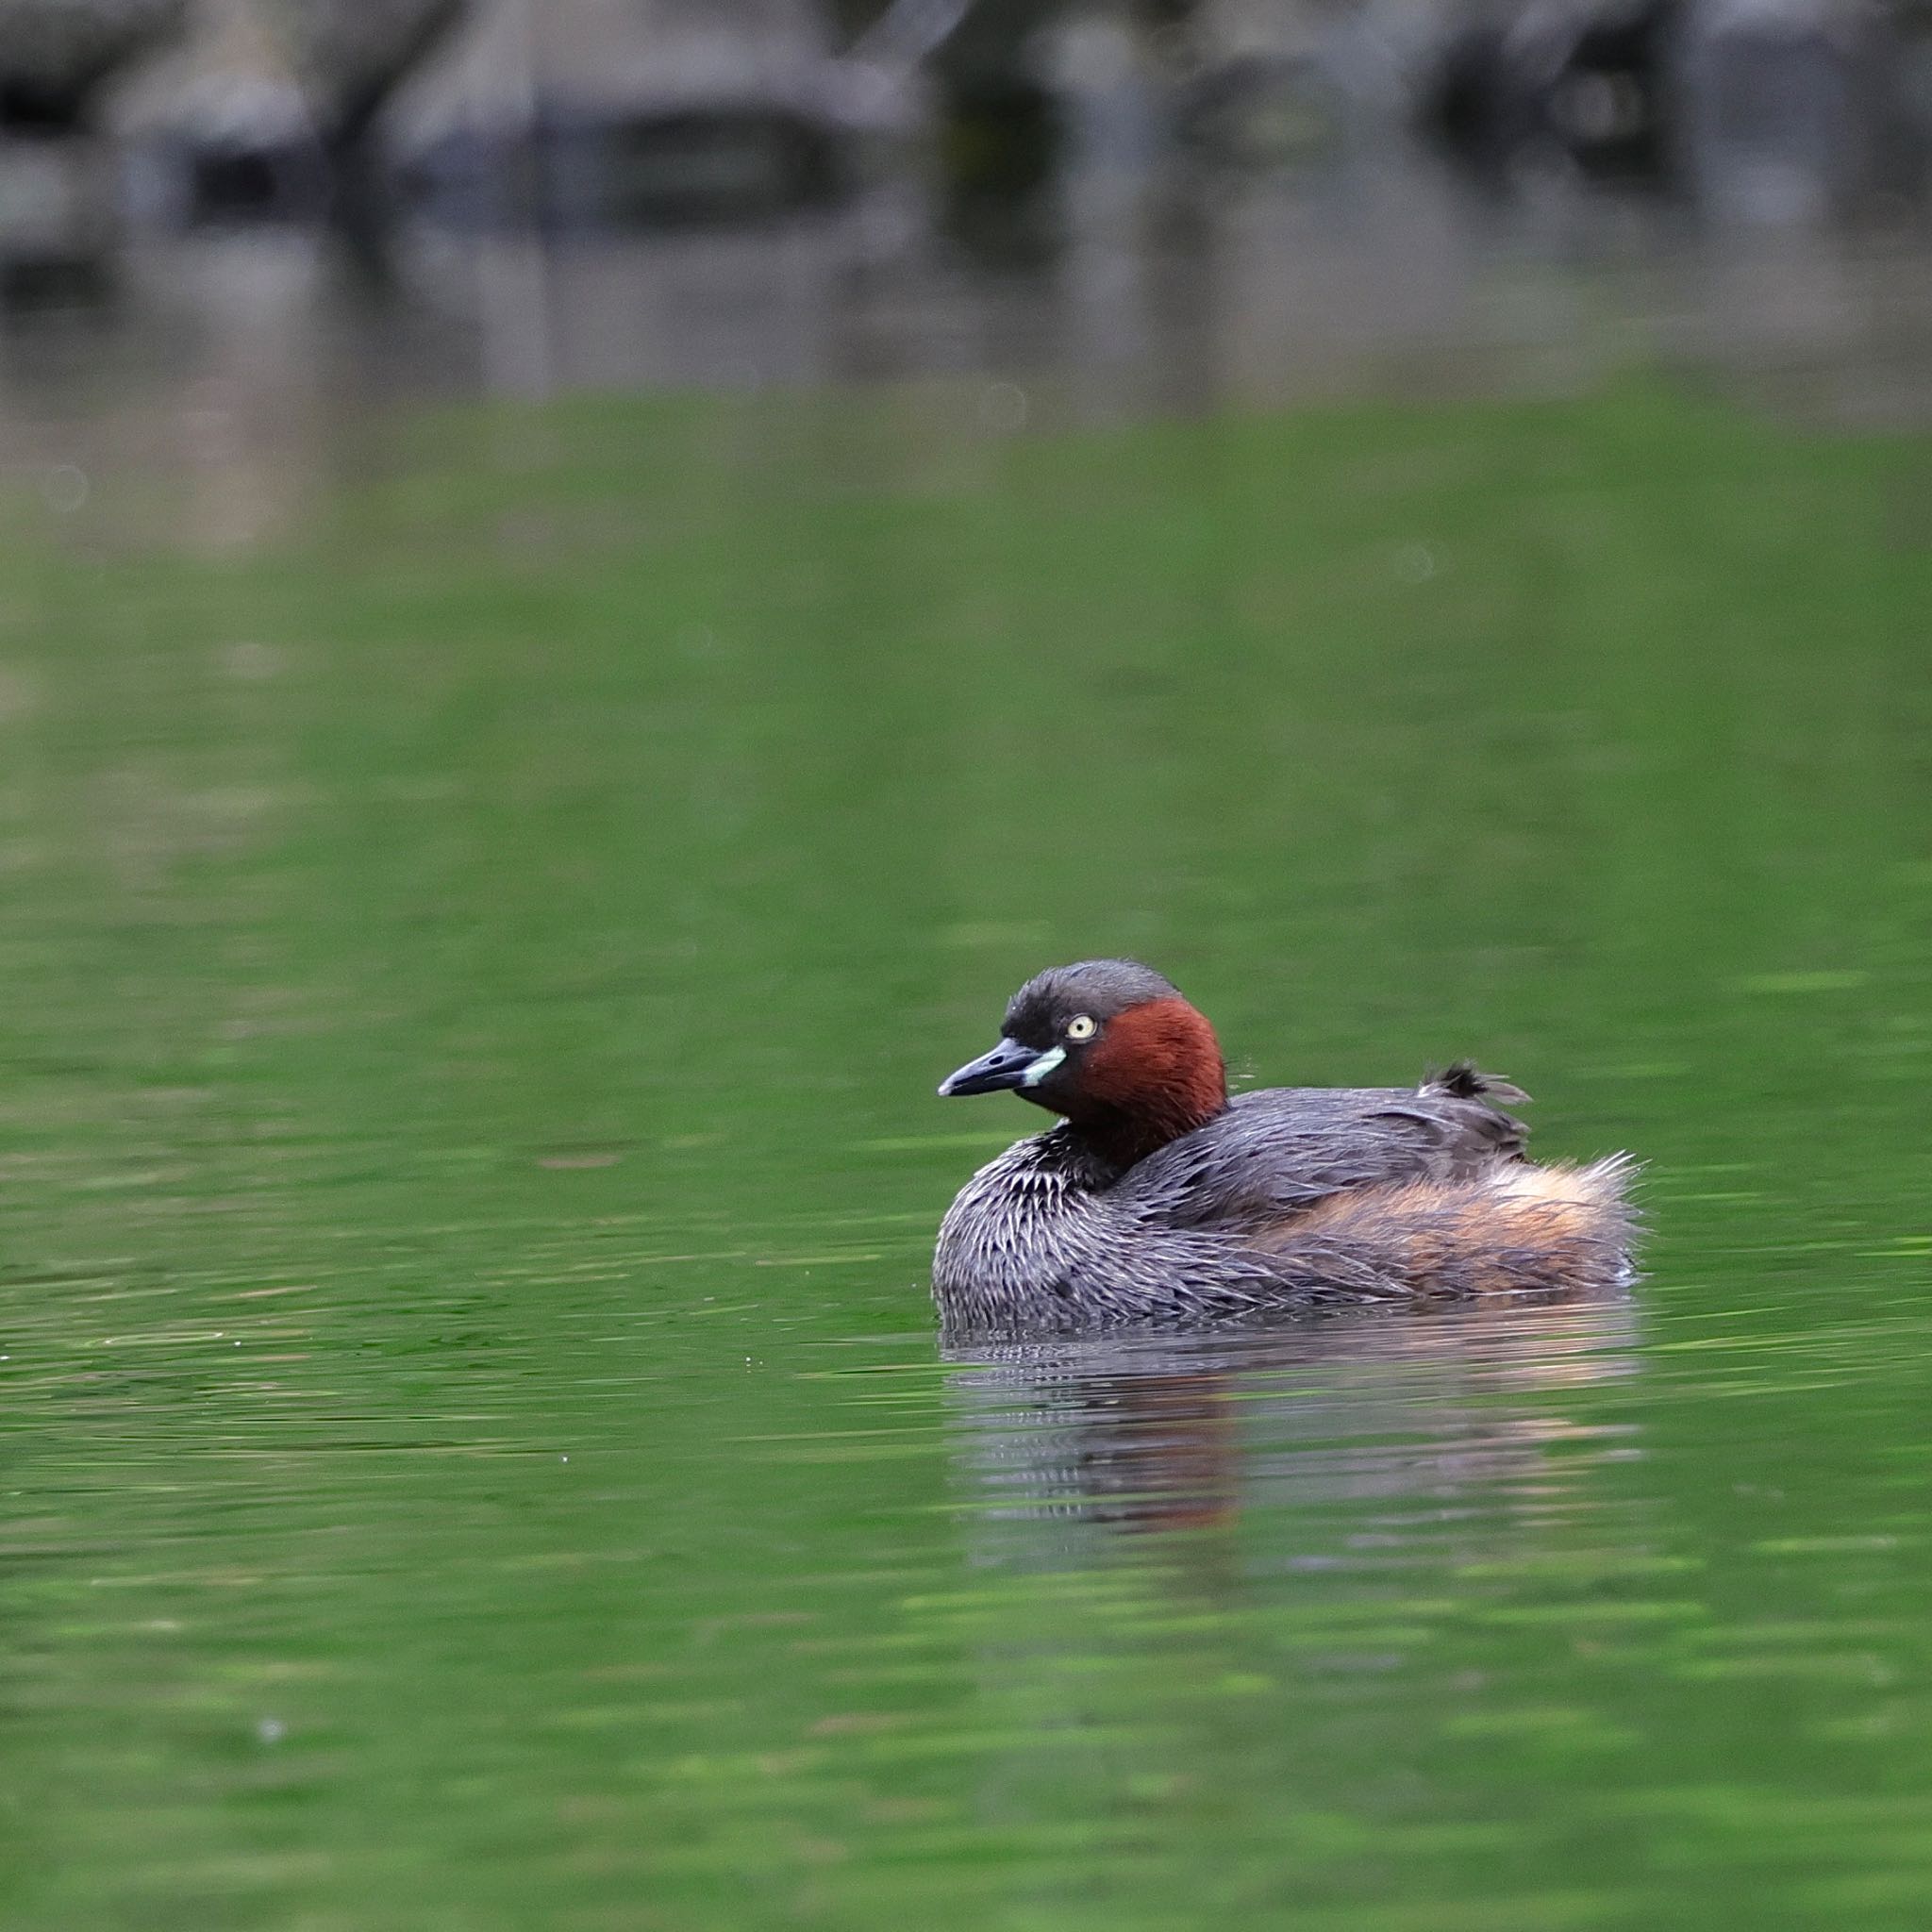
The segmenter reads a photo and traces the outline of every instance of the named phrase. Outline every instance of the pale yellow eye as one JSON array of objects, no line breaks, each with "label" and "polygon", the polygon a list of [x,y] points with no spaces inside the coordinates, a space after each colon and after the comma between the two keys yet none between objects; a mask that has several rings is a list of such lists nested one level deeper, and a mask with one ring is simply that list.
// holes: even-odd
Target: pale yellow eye
[{"label": "pale yellow eye", "polygon": [[1066,1028],[1066,1037],[1071,1041],[1079,1042],[1091,1040],[1098,1031],[1097,1022],[1091,1016],[1083,1014],[1071,1019]]}]

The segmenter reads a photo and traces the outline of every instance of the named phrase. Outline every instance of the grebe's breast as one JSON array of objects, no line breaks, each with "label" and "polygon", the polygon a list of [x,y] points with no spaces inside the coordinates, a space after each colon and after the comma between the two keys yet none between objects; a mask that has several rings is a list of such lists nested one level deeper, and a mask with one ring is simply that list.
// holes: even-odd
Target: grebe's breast
[{"label": "grebe's breast", "polygon": [[1100,1232],[1092,1206],[1095,1191],[1113,1176],[1099,1168],[1064,1125],[1020,1141],[977,1171],[959,1191],[941,1224],[934,1263],[934,1291],[943,1301],[975,1303],[1055,1294],[1074,1265],[1090,1256]]}]

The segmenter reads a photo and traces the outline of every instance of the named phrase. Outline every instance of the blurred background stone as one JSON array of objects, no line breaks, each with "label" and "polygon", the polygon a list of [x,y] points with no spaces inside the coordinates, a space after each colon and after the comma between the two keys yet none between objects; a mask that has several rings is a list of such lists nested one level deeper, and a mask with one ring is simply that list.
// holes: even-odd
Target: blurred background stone
[{"label": "blurred background stone", "polygon": [[91,293],[105,275],[104,261],[118,208],[117,184],[109,153],[92,137],[95,112],[103,94],[129,65],[140,60],[179,28],[187,0],[0,0],[0,303]]},{"label": "blurred background stone", "polygon": [[0,131],[67,132],[84,124],[102,89],[131,62],[145,56],[180,27],[188,0],[0,0]]},{"label": "blurred background stone", "polygon": [[1349,133],[1385,139],[1402,123],[1490,177],[1556,166],[1699,194],[1732,213],[1776,220],[1922,175],[1932,106],[1931,25],[1922,0],[1885,8],[1866,0],[17,0],[6,8],[0,125],[75,125],[88,104],[110,99],[133,203],[144,211],[199,218],[307,217],[394,191],[448,216],[496,221],[538,217],[577,224],[760,220],[825,204],[881,172],[923,173],[968,226],[994,208],[1045,208],[1067,169],[1101,152],[1131,168],[1191,152],[1213,165],[1259,170],[1296,164]]}]

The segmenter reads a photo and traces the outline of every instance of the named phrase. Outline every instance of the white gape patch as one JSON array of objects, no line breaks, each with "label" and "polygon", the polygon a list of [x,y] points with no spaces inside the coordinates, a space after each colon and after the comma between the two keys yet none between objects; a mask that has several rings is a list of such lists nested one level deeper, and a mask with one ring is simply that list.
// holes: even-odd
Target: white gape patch
[{"label": "white gape patch", "polygon": [[1054,1047],[1034,1060],[1023,1075],[1021,1084],[1027,1088],[1035,1087],[1044,1080],[1067,1057],[1063,1047]]}]

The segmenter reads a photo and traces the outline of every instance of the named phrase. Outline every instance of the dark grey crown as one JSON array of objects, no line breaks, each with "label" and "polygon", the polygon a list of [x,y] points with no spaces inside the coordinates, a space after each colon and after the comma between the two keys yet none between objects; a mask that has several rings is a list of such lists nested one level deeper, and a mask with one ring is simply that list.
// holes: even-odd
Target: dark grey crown
[{"label": "dark grey crown", "polygon": [[1009,1001],[1002,1029],[1004,1036],[1044,1050],[1059,1039],[1068,1021],[1084,1012],[1102,1022],[1149,1001],[1180,998],[1177,989],[1163,976],[1139,962],[1125,959],[1101,959],[1048,969],[1029,980]]}]

